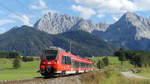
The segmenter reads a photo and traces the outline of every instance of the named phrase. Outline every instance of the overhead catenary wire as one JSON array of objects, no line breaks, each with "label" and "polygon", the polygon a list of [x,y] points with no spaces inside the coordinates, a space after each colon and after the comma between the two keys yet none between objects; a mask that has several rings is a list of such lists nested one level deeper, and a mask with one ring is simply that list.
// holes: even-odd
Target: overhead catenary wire
[{"label": "overhead catenary wire", "polygon": [[[25,6],[27,5],[23,4],[25,3],[19,0],[14,0],[18,3],[21,4],[21,5],[24,9],[29,11],[30,9],[27,7]],[[33,13],[31,14],[35,15],[35,12],[34,14],[31,10],[30,13]]]},{"label": "overhead catenary wire", "polygon": [[[1,3],[0,2],[0,7],[5,9],[9,12],[14,14],[20,17],[24,17],[22,15],[17,13],[3,4]],[[24,9],[28,10],[30,9],[26,7],[24,3],[19,0],[15,0],[15,1],[25,7],[24,8]],[[31,13],[33,15],[35,15],[32,11],[28,12]]]},{"label": "overhead catenary wire", "polygon": [[23,16],[19,14],[10,9],[1,3],[0,2],[0,7],[5,9],[11,13],[12,13],[20,17],[21,17]]}]

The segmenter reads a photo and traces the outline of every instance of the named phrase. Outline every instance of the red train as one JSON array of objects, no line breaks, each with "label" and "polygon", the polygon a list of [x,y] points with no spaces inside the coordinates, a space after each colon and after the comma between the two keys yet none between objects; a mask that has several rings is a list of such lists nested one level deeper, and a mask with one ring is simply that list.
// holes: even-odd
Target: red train
[{"label": "red train", "polygon": [[72,54],[64,51],[63,49],[55,47],[51,47],[51,48],[44,50],[42,57],[41,55],[40,71],[41,75],[46,76],[57,75],[55,74],[59,75],[57,74],[61,75],[70,74],[75,74],[91,71],[95,69],[93,66],[93,62],[87,59],[82,58]]}]

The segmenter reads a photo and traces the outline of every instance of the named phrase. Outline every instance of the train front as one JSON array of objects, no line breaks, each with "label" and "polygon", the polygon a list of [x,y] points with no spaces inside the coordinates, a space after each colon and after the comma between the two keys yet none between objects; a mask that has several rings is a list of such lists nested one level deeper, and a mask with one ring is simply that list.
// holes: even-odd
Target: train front
[{"label": "train front", "polygon": [[43,55],[41,57],[40,70],[41,75],[46,76],[50,76],[54,75],[56,71],[57,62],[56,58],[57,60],[58,50],[50,49],[46,50],[44,50]]}]

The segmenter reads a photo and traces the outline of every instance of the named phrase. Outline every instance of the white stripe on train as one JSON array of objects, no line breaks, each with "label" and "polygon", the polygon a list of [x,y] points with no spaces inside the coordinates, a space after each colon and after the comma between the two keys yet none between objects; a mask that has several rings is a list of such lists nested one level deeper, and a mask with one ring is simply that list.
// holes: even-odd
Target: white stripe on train
[{"label": "white stripe on train", "polygon": [[[77,72],[75,71],[66,71],[65,74],[75,74]],[[82,73],[92,71],[94,70],[87,70],[85,71],[78,71],[78,73]],[[62,73],[62,71],[58,71],[55,73]]]}]

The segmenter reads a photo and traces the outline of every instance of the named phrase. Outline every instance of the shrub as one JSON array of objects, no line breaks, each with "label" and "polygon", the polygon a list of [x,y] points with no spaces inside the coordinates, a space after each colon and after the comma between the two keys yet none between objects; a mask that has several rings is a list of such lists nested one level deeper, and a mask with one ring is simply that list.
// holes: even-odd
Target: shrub
[{"label": "shrub", "polygon": [[29,62],[34,60],[33,57],[25,56],[23,56],[22,59],[22,61],[27,62]]},{"label": "shrub", "polygon": [[105,66],[103,61],[99,60],[97,63],[97,68],[100,69],[104,68],[104,66]]},{"label": "shrub", "polygon": [[109,61],[108,57],[106,57],[102,59],[103,62],[105,66],[108,66],[109,65]]},{"label": "shrub", "polygon": [[15,68],[16,69],[21,67],[21,63],[19,58],[18,57],[14,59],[13,64],[13,68]]}]

